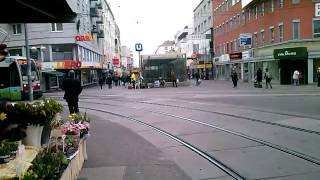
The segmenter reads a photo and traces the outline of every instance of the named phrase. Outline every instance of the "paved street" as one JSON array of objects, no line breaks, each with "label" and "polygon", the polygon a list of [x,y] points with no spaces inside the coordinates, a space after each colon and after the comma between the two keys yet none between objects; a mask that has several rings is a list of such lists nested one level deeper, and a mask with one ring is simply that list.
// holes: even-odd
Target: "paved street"
[{"label": "paved street", "polygon": [[[89,114],[92,120],[91,134],[87,145],[89,158],[85,163],[79,179],[138,180],[177,180],[198,179],[205,180],[216,179],[220,180],[239,179],[246,179],[299,180],[304,179],[317,180],[320,176],[320,110],[320,88],[312,85],[300,87],[273,85],[273,89],[263,89],[253,88],[252,84],[240,83],[238,88],[232,88],[232,83],[227,81],[203,81],[200,86],[194,86],[192,80],[189,86],[130,90],[123,87],[115,87],[110,90],[105,86],[103,90],[97,87],[84,89],[80,98],[80,110]],[[58,98],[64,105],[63,92],[47,93],[47,97]]]}]

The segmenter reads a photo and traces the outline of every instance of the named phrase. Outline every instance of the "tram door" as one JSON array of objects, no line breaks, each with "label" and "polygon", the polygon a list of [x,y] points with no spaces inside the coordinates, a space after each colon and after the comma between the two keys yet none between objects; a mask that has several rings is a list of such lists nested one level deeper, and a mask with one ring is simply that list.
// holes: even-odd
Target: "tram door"
[{"label": "tram door", "polygon": [[22,91],[21,83],[21,79],[19,74],[20,74],[18,70],[17,65],[16,63],[12,63],[9,67],[10,75],[9,90],[10,96],[10,100],[21,100],[22,98],[21,89]]}]

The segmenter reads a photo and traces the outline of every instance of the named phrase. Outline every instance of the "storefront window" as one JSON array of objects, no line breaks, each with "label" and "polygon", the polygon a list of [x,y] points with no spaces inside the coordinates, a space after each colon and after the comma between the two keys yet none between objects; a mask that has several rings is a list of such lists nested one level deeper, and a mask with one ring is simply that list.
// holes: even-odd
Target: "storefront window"
[{"label": "storefront window", "polygon": [[313,20],[313,34],[314,38],[319,38],[320,36],[320,19],[315,19],[317,20]]},{"label": "storefront window", "polygon": [[316,82],[317,82],[317,68],[320,67],[320,59],[314,59],[313,66],[314,67],[313,70],[313,81]]}]

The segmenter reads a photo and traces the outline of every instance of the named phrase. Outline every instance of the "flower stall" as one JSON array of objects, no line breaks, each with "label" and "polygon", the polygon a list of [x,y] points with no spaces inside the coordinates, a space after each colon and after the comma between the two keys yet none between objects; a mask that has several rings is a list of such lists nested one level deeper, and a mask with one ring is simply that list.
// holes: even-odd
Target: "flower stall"
[{"label": "flower stall", "polygon": [[87,159],[86,146],[86,140],[89,135],[90,121],[86,113],[71,114],[68,118],[61,118],[60,114],[63,110],[62,105],[55,101],[50,99],[43,99],[45,100],[32,103],[4,103],[0,104],[0,179],[21,179],[25,180],[42,179],[59,179],[63,180],[76,179],[80,172],[83,162]]}]

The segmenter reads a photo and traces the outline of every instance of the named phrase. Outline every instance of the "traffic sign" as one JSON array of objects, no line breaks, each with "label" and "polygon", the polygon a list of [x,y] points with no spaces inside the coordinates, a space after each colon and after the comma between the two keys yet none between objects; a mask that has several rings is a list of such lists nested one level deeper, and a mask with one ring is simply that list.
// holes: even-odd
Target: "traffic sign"
[{"label": "traffic sign", "polygon": [[136,43],[135,46],[136,51],[143,51],[143,47],[141,43]]}]

